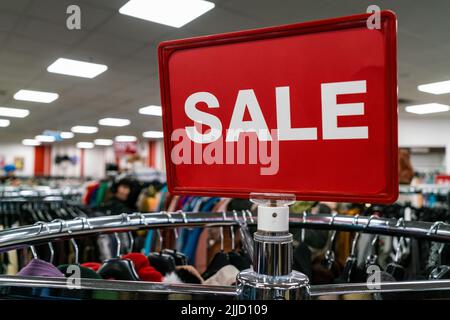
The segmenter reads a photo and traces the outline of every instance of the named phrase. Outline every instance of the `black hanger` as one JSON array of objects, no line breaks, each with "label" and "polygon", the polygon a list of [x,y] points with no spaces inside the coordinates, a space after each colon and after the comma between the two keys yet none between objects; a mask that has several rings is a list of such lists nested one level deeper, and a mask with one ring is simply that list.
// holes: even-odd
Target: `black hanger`
[{"label": "black hanger", "polygon": [[26,210],[30,215],[33,223],[40,221],[40,220],[37,214],[33,208],[31,204],[32,203],[27,203],[26,206]]},{"label": "black hanger", "polygon": [[[358,276],[359,276],[361,272],[359,272],[358,267],[356,252],[356,246],[359,239],[360,233],[355,233],[352,243],[351,251],[350,254],[345,263],[341,277],[342,282],[348,283],[357,282],[359,281]],[[359,218],[356,214],[355,219]]]},{"label": "black hanger", "polygon": [[377,265],[378,267],[378,245],[379,235],[375,235],[372,240],[371,242],[370,251],[369,255],[366,258],[365,267],[366,271],[370,266]]},{"label": "black hanger", "polygon": [[231,264],[229,255],[225,252],[224,251],[224,246],[223,227],[220,227],[219,232],[220,230],[221,251],[217,253],[216,254],[211,261],[208,266],[206,270],[202,275],[203,279],[207,280],[209,278],[219,271],[221,269],[226,266]]},{"label": "black hanger", "polygon": [[337,232],[338,231],[334,230],[332,232],[330,241],[329,246],[322,261],[321,260],[321,265],[327,270],[331,270],[332,267],[335,262],[335,255],[334,251],[335,241]]},{"label": "black hanger", "polygon": [[[431,280],[448,279],[450,279],[450,266],[446,265],[442,265],[442,253],[445,247],[445,243],[442,243],[438,245],[436,243],[435,247],[438,246],[438,251],[434,254],[437,254],[437,258],[436,265],[431,271],[429,274],[428,278]],[[434,253],[430,253],[430,257],[432,254]]]},{"label": "black hanger", "polygon": [[241,271],[250,268],[252,263],[251,259],[245,254],[246,253],[236,251],[236,243],[235,238],[234,227],[230,225],[230,230],[231,240],[232,250],[228,254],[229,259],[230,263],[231,264]]},{"label": "black hanger", "polygon": [[135,269],[134,264],[131,260],[125,259],[120,259],[121,243],[120,239],[117,233],[114,233],[117,243],[117,253],[116,257],[104,261],[103,265],[98,269],[98,274],[104,279],[126,280],[131,281],[138,281],[139,277]]},{"label": "black hanger", "polygon": [[[335,255],[334,251],[337,232],[336,230],[333,230],[331,234],[330,240],[328,243],[328,247],[324,256],[320,264],[323,267],[327,270],[331,270],[332,268],[335,263]],[[338,214],[333,212],[332,217],[330,224],[333,225],[334,223],[335,218]]]},{"label": "black hanger", "polygon": [[[188,257],[184,254],[181,252],[177,252],[176,248],[172,249],[168,249],[166,248],[162,250],[162,253],[168,255],[172,256],[174,258],[175,264],[176,266],[187,265],[188,263]],[[178,237],[178,233],[176,229],[175,228],[173,229],[175,238],[175,244],[177,241]]]},{"label": "black hanger", "polygon": [[[405,245],[405,241],[403,237],[398,238],[398,243],[395,249],[395,256],[393,261],[387,265],[386,270],[386,272],[394,277],[396,281],[403,281],[405,278],[406,273],[406,269],[400,264],[401,258],[402,245],[403,247]],[[403,217],[398,220],[396,227],[397,226],[398,228],[401,224],[404,228],[404,219]]]},{"label": "black hanger", "polygon": [[159,252],[153,252],[149,254],[148,258],[150,265],[160,272],[164,276],[176,270],[176,264],[175,259],[172,255],[163,253],[162,247],[163,241],[162,234],[161,236],[161,232],[158,228],[156,231],[159,241]]}]

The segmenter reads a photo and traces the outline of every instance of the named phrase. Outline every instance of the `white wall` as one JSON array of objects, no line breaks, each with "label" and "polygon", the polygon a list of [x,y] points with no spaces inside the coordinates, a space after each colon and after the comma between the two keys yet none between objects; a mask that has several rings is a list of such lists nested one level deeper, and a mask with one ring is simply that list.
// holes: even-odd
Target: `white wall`
[{"label": "white wall", "polygon": [[164,144],[163,140],[158,140],[156,143],[156,160],[155,165],[156,169],[161,171],[164,172],[166,171],[165,161]]},{"label": "white wall", "polygon": [[416,153],[411,153],[411,159],[412,165],[415,171],[424,172],[433,172],[437,171],[442,172],[446,170],[445,161],[446,160],[445,153],[445,149],[441,152]]},{"label": "white wall", "polygon": [[426,118],[426,116],[422,116],[421,118],[415,119],[399,119],[399,147],[443,147],[446,149],[445,156],[445,169],[447,173],[450,173],[450,120],[446,119]]},{"label": "white wall", "polygon": [[[14,164],[14,158],[19,157],[24,158],[24,163],[23,170],[19,171],[15,171],[17,176],[30,176],[34,175],[34,147],[26,146],[19,144],[4,144],[0,146],[0,158],[4,159],[4,164]],[[0,168],[0,172],[3,173],[2,168]]]},{"label": "white wall", "polygon": [[84,166],[84,175],[87,177],[91,177],[97,179],[105,177],[105,173],[106,155],[105,148],[95,148],[93,149],[85,149]]}]

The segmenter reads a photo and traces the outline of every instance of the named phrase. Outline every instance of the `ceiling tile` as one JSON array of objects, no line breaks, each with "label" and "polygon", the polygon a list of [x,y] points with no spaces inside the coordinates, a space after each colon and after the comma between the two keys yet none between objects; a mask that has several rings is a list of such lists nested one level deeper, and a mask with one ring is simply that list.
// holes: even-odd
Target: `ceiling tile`
[{"label": "ceiling tile", "polygon": [[92,52],[92,55],[99,53],[107,55],[113,57],[121,57],[130,55],[138,49],[142,47],[143,43],[141,42],[113,37],[103,33],[97,32],[93,33],[79,44],[78,48],[86,50]]},{"label": "ceiling tile", "polygon": [[[85,3],[80,4],[76,1],[70,0],[40,0],[38,1],[34,0],[27,10],[27,15],[52,22],[58,25],[62,28],[67,28],[66,23],[67,19],[70,15],[66,13],[68,6],[75,4],[80,6],[81,13],[81,30],[91,30],[102,24],[110,17],[113,12],[109,10],[102,9]],[[74,30],[71,32],[78,32]]]}]

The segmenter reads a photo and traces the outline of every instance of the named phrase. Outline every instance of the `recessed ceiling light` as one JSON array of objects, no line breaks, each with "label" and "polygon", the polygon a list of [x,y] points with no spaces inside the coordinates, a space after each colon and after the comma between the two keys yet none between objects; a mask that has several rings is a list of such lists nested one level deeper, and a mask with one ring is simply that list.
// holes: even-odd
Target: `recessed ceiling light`
[{"label": "recessed ceiling light", "polygon": [[139,111],[140,114],[147,115],[158,116],[162,116],[162,110],[161,106],[151,105],[149,106],[140,108]]},{"label": "recessed ceiling light", "polygon": [[8,127],[10,124],[10,120],[4,119],[0,119],[0,127]]},{"label": "recessed ceiling light", "polygon": [[19,90],[14,96],[14,99],[18,100],[35,102],[44,103],[50,103],[58,99],[59,95],[56,93],[47,92],[30,90],[26,90],[22,89],[23,90]]},{"label": "recessed ceiling light", "polygon": [[94,142],[95,145],[104,146],[109,146],[113,144],[113,140],[109,139],[95,139]]},{"label": "recessed ceiling light", "polygon": [[122,135],[118,135],[120,136],[116,136],[115,139],[118,142],[133,142],[137,141],[137,138],[134,136]]},{"label": "recessed ceiling light", "polygon": [[74,133],[94,134],[94,133],[98,132],[98,128],[94,126],[75,126],[71,128],[71,131]]},{"label": "recessed ceiling light", "polygon": [[30,146],[39,146],[41,143],[38,141],[34,139],[23,139],[22,142],[23,145]]},{"label": "recessed ceiling light", "polygon": [[450,80],[446,81],[443,81],[420,85],[417,87],[419,91],[425,92],[438,95],[448,93],[450,93]]},{"label": "recessed ceiling light", "polygon": [[202,0],[130,0],[119,9],[119,13],[154,22],[178,28],[197,18],[215,7],[215,4],[211,2]]},{"label": "recessed ceiling light", "polygon": [[41,142],[54,142],[56,140],[54,136],[44,135],[38,135],[34,138],[38,141]]},{"label": "recessed ceiling light", "polygon": [[126,119],[114,118],[105,118],[98,121],[99,125],[121,127],[129,125],[131,123],[130,120]]},{"label": "recessed ceiling light", "polygon": [[0,116],[9,117],[20,118],[24,118],[28,116],[30,112],[28,111],[30,110],[14,108],[0,107]]},{"label": "recessed ceiling light", "polygon": [[450,106],[437,103],[428,103],[430,104],[425,104],[409,106],[405,107],[405,110],[408,112],[418,114],[428,114],[432,113],[445,112],[450,110]]},{"label": "recessed ceiling light", "polygon": [[87,78],[91,79],[106,71],[109,68],[105,65],[99,64],[81,61],[63,58],[59,58],[47,68],[48,72],[67,75],[80,77]]},{"label": "recessed ceiling light", "polygon": [[84,149],[90,149],[94,148],[94,143],[90,142],[79,142],[76,144],[77,148]]},{"label": "recessed ceiling light", "polygon": [[147,131],[142,134],[144,136],[142,137],[149,138],[163,138],[163,132],[161,131]]},{"label": "recessed ceiling light", "polygon": [[61,132],[60,135],[61,139],[72,139],[74,137],[74,133],[70,132]]}]

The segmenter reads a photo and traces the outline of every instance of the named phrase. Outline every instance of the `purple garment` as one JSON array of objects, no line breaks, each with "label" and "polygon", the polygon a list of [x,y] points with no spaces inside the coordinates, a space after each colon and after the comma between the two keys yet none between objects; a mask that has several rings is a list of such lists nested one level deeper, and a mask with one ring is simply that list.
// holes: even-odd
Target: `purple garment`
[{"label": "purple garment", "polygon": [[65,278],[64,274],[53,265],[43,260],[39,259],[33,259],[23,268],[16,275],[23,276],[33,276],[54,277],[60,277]]}]

